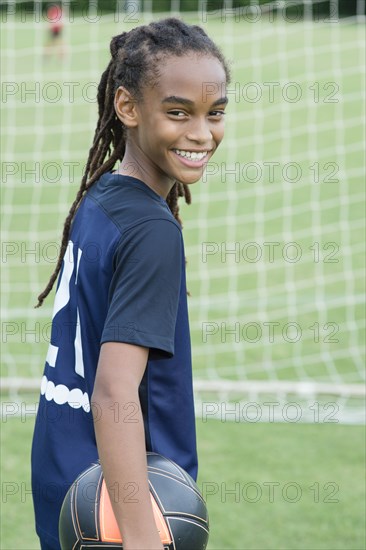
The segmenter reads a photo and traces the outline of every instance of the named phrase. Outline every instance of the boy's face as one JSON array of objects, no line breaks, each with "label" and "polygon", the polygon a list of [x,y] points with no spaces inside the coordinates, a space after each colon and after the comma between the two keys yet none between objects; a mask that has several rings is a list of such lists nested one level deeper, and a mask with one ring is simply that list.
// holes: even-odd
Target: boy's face
[{"label": "boy's face", "polygon": [[156,85],[143,89],[143,101],[136,104],[137,124],[130,133],[129,140],[141,173],[145,175],[146,183],[165,185],[176,180],[188,184],[193,183],[200,179],[207,163],[219,145],[224,135],[224,112],[227,101],[226,94],[226,75],[220,61],[213,57],[200,56],[191,52],[185,57],[167,57],[161,63]]}]

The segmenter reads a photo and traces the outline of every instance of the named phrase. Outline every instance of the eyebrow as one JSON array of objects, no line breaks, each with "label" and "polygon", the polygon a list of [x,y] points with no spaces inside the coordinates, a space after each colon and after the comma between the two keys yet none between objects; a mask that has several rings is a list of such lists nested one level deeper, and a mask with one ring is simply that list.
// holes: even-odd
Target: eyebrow
[{"label": "eyebrow", "polygon": [[[192,106],[195,105],[193,101],[186,98],[181,97],[173,95],[165,98],[162,101],[163,104],[167,103],[180,104],[188,106]],[[228,98],[226,97],[221,97],[213,102],[212,106],[222,105],[226,105],[228,102]]]}]

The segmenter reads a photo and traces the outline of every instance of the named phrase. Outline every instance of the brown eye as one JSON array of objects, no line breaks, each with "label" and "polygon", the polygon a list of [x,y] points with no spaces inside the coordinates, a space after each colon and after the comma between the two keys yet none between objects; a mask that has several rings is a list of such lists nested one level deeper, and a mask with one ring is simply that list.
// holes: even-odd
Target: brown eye
[{"label": "brown eye", "polygon": [[184,112],[180,110],[171,110],[173,111],[169,111],[168,114],[179,117],[185,116],[185,112]]},{"label": "brown eye", "polygon": [[226,114],[225,111],[221,110],[210,111],[209,115],[212,116],[216,118],[220,118]]}]

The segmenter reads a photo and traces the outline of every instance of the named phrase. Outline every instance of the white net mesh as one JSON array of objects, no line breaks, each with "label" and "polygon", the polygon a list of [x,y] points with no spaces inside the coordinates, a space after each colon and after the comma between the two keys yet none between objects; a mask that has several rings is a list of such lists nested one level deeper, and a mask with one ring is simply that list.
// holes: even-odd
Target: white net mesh
[{"label": "white net mesh", "polygon": [[[314,414],[332,415],[327,404],[335,403],[334,419],[346,422],[363,422],[364,336],[363,184],[364,4],[359,1],[357,17],[339,19],[337,2],[330,2],[330,13],[314,18],[318,3],[305,1],[292,4],[292,11],[286,10],[284,1],[233,9],[228,1],[221,10],[203,1],[196,13],[180,14],[186,21],[201,24],[218,43],[232,64],[226,137],[202,181],[193,188],[193,204],[189,208],[182,205],[186,246],[188,286],[198,413],[207,413],[207,402],[211,416],[220,417],[230,405],[244,419],[243,408],[254,402],[263,408],[260,420],[270,420],[263,403],[275,402],[273,419],[285,420],[283,411],[289,402],[301,406],[301,420],[314,420]],[[80,15],[64,4],[65,28],[57,47],[47,45],[47,18],[41,1],[26,10],[13,2],[2,4],[2,269],[2,383],[18,398],[21,387],[38,387],[50,335],[51,297],[39,311],[32,308],[54,267],[64,218],[78,187],[97,119],[96,86],[108,59],[109,37],[157,17],[151,13],[152,3],[118,3],[116,12],[104,15],[95,1]],[[179,13],[180,3],[171,1],[171,13]],[[254,404],[250,419],[256,418]]]}]

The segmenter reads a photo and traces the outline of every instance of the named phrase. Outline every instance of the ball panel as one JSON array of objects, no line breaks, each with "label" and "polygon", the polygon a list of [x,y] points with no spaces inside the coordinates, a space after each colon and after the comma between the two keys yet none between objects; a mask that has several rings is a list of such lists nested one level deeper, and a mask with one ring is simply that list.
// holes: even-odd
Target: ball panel
[{"label": "ball panel", "polygon": [[208,529],[206,528],[200,523],[185,517],[165,517],[166,520],[173,534],[174,544],[174,550],[205,550],[208,542]]},{"label": "ball panel", "polygon": [[75,484],[76,488],[74,499],[75,499],[75,518],[79,532],[83,541],[96,541],[100,540],[100,535],[97,523],[95,520],[98,501],[103,478],[101,468],[99,464],[94,464],[89,468],[80,476]]},{"label": "ball panel", "polygon": [[[122,543],[122,539],[113,510],[110,498],[104,479],[103,479],[100,493],[99,508],[99,514],[98,512],[100,531],[100,540],[104,542],[111,542]],[[162,543],[169,546],[172,542],[172,538],[167,525],[164,519],[163,515],[152,494],[151,495],[151,499],[155,522],[161,539]]]},{"label": "ball panel", "polygon": [[77,528],[74,519],[74,513],[73,509],[75,486],[73,485],[67,494],[63,502],[60,514],[59,531],[59,536],[60,540],[61,548],[67,548],[74,549],[78,548],[77,544],[79,539],[77,535]]},{"label": "ball panel", "polygon": [[160,536],[161,541],[164,545],[168,545],[168,548],[172,543],[172,537],[169,528],[157,503],[153,495],[151,493],[151,499],[153,510],[155,522]]},{"label": "ball panel", "polygon": [[103,479],[100,496],[99,509],[99,513],[100,539],[105,542],[117,542],[122,543],[122,538],[115,518],[110,499],[104,479]]},{"label": "ball panel", "polygon": [[[150,489],[161,508],[164,514],[182,514],[191,516],[200,520],[205,523],[208,521],[207,509],[203,500],[199,493],[189,486],[167,475],[149,471],[149,475]],[[179,493],[179,499],[175,496]]]},{"label": "ball panel", "polygon": [[158,471],[162,472],[166,474],[169,473],[179,479],[183,481],[187,479],[187,473],[175,463],[169,459],[157,453],[147,452],[147,463],[149,471]]},{"label": "ball panel", "polygon": [[166,475],[169,474],[177,479],[183,482],[189,486],[193,489],[200,495],[201,495],[200,491],[196,483],[190,475],[182,468],[171,460],[161,455],[156,453],[148,452],[147,457],[148,471],[159,473]]},{"label": "ball panel", "polygon": [[196,483],[190,475],[182,468],[171,460],[161,455],[156,453],[148,452],[147,457],[148,471],[159,473],[159,472],[165,475],[170,474],[170,476],[175,478],[179,481],[183,482],[195,490],[200,495],[200,491]]}]

